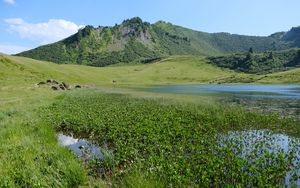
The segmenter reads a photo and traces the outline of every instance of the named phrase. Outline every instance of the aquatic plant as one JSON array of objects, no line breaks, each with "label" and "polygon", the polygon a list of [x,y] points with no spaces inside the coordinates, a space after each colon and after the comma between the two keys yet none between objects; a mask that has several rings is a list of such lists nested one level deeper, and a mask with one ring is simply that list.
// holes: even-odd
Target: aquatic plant
[{"label": "aquatic plant", "polygon": [[[166,186],[180,187],[187,186],[207,187],[232,186],[250,187],[255,186],[282,186],[288,183],[285,177],[296,164],[291,164],[299,145],[295,144],[286,152],[270,152],[267,148],[271,147],[273,133],[280,132],[299,134],[299,128],[293,120],[284,118],[274,115],[268,116],[253,112],[249,112],[233,107],[197,105],[182,105],[161,99],[139,99],[119,94],[106,94],[91,90],[89,91],[73,91],[67,94],[63,100],[47,108],[42,109],[43,118],[51,125],[58,130],[64,130],[91,135],[90,139],[97,142],[104,152],[109,151],[104,160],[99,160],[92,163],[94,169],[101,169],[101,178],[117,179],[125,178],[133,172],[141,172],[141,176],[161,182]],[[255,152],[250,155],[244,155],[241,145],[249,143],[243,136],[237,136],[237,139],[225,139],[228,131],[257,130],[264,130],[266,129],[273,130],[272,134],[265,134],[263,138],[269,142],[263,141],[253,145]],[[250,139],[255,139],[254,135],[249,134]],[[297,173],[293,179],[300,179]],[[220,140],[226,141],[220,145]]]}]

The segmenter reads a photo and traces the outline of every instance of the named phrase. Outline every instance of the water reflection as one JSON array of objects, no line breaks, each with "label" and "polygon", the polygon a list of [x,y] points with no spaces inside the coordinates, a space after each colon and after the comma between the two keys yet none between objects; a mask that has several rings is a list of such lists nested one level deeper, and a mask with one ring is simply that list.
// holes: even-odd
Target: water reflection
[{"label": "water reflection", "polygon": [[66,147],[70,149],[72,151],[79,157],[83,159],[91,160],[94,159],[103,159],[104,157],[101,151],[101,148],[85,139],[79,138],[75,138],[72,134],[68,135],[67,135],[63,133],[59,133],[58,136],[58,140],[61,145]]},{"label": "water reflection", "polygon": [[261,97],[268,98],[281,98],[300,99],[300,86],[294,85],[265,85],[243,84],[232,84],[212,85],[214,84],[206,85],[175,85],[155,86],[146,90],[154,92],[173,93],[196,94],[215,94],[243,96]]},{"label": "water reflection", "polygon": [[[285,186],[297,185],[295,186],[300,187],[300,139],[291,137],[281,134],[276,134],[266,130],[252,130],[250,131],[230,131],[226,134],[221,136],[219,141],[222,147],[231,146],[238,157],[245,159],[252,164],[256,164],[256,161],[261,161],[259,165],[261,165],[264,169],[264,166],[275,165],[281,165],[280,159],[281,155],[285,162],[290,163],[290,170],[287,171],[284,182]],[[260,160],[261,157],[264,160]]]},{"label": "water reflection", "polygon": [[296,85],[265,85],[243,84],[237,84],[233,85],[227,84],[222,85],[177,85],[155,86],[146,90],[153,92],[171,93],[186,94],[204,94],[219,98],[222,103],[224,103],[236,105],[240,105],[249,109],[256,109],[261,110],[264,112],[273,112],[278,113],[283,116],[292,116],[300,121],[300,86]]}]

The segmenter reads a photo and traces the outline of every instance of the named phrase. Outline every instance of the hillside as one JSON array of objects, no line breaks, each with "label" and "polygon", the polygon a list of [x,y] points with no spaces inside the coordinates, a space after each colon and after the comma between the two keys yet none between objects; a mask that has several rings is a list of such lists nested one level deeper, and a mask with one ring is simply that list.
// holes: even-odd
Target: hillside
[{"label": "hillside", "polygon": [[300,66],[300,49],[288,49],[290,50],[274,51],[269,51],[258,53],[251,51],[244,53],[240,53],[222,56],[212,57],[208,57],[209,62],[218,66],[235,70],[247,73],[259,73],[259,74],[276,72],[283,71],[295,68]]},{"label": "hillside", "polygon": [[190,83],[207,83],[212,81],[237,75],[234,71],[225,70],[210,64],[206,63],[204,58],[189,56],[178,56],[167,58],[151,64],[144,64],[128,65],[108,67],[94,67],[78,65],[72,65],[64,64],[60,65],[48,62],[40,61],[22,57],[1,55],[0,58],[0,85],[3,87],[10,87],[17,84],[20,85],[35,85],[41,81],[45,81],[47,79],[53,79],[75,84],[94,85],[143,85],[147,84]]},{"label": "hillside", "polygon": [[104,27],[100,26],[96,28],[92,26],[87,26],[68,38],[55,43],[39,47],[16,55],[20,56],[29,57],[34,59],[50,61],[60,64],[81,64],[95,66],[105,66],[118,63],[138,62],[147,63],[171,55],[221,55],[225,53],[236,52],[246,52],[251,47],[257,51],[276,50],[286,49],[292,47],[300,47],[299,40],[299,29],[295,28],[286,33],[276,33],[267,37],[263,37],[236,35],[227,33],[208,33],[196,31],[161,21],[151,24],[147,22],[143,22],[140,18],[136,17],[112,27]]},{"label": "hillside", "polygon": [[71,84],[79,84],[93,86],[132,86],[136,87],[148,85],[165,84],[182,84],[187,83],[191,84],[204,83],[300,83],[298,77],[300,68],[296,68],[292,70],[269,74],[263,74],[259,75],[239,73],[232,70],[211,65],[204,57],[186,56],[173,56],[159,61],[155,63],[147,64],[127,64],[105,67],[95,67],[78,65],[58,64],[21,57],[14,56],[0,55],[0,89],[2,93],[12,90],[23,90],[23,88],[32,87],[38,83],[49,79],[53,79]]}]

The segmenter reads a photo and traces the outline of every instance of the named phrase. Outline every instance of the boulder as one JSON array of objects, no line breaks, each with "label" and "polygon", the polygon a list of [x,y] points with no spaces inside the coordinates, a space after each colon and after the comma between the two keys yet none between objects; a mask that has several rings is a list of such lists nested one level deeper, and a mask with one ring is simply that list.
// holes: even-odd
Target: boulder
[{"label": "boulder", "polygon": [[62,85],[63,85],[65,89],[70,90],[70,87],[67,83],[63,82],[62,81]]},{"label": "boulder", "polygon": [[59,84],[59,82],[55,80],[49,79],[46,81],[48,84]]},{"label": "boulder", "polygon": [[55,84],[59,84],[59,82],[55,80],[52,80],[52,83]]},{"label": "boulder", "polygon": [[41,82],[40,82],[36,85],[40,85],[38,86],[43,85],[47,83],[43,81]]},{"label": "boulder", "polygon": [[59,88],[62,90],[65,90],[66,89],[63,84],[59,84]]},{"label": "boulder", "polygon": [[58,86],[52,86],[51,89],[55,91],[60,90],[60,87]]}]

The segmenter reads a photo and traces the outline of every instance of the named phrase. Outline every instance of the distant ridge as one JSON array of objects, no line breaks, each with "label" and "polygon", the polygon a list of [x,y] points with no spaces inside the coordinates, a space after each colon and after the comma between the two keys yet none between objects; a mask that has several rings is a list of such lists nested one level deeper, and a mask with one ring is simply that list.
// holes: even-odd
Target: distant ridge
[{"label": "distant ridge", "polygon": [[266,37],[248,36],[225,33],[209,33],[197,31],[174,25],[162,21],[152,24],[142,21],[139,17],[135,17],[124,21],[120,25],[116,25],[112,27],[99,27],[87,26],[79,31],[75,34],[61,41],[43,46],[18,54],[16,55],[42,60],[51,61],[60,64],[81,64],[95,66],[105,66],[122,62],[124,63],[137,62],[147,63],[166,56],[175,55],[220,55],[235,52],[244,52],[248,51],[250,47],[259,52],[271,50],[281,50],[293,47],[300,47],[300,27],[296,27],[287,32],[279,32]]}]

